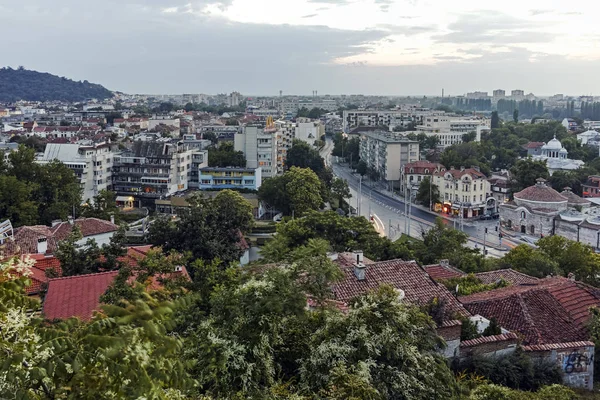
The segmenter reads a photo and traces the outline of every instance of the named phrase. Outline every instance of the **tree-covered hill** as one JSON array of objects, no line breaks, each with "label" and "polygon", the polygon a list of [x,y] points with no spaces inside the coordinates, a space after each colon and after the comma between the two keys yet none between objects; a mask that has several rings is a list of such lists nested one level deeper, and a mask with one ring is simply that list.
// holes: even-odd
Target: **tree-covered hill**
[{"label": "tree-covered hill", "polygon": [[77,82],[72,80],[47,73],[43,73],[22,68],[14,69],[8,67],[0,69],[0,101],[7,102],[11,102],[20,100],[39,101],[50,101],[54,100],[71,101],[81,101],[92,98],[99,99],[103,99],[112,97],[112,92],[100,85],[90,83],[86,80]]}]

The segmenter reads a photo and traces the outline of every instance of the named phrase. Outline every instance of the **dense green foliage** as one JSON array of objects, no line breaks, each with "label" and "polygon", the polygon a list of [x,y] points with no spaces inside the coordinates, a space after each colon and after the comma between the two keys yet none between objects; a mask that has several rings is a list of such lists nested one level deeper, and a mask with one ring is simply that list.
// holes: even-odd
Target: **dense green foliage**
[{"label": "dense green foliage", "polygon": [[[325,185],[313,171],[308,168],[292,167],[282,175],[273,177],[265,180],[259,189],[258,193],[260,198],[268,204],[285,215],[291,215],[300,216],[312,210],[319,210],[323,206],[328,193]],[[336,189],[336,194],[339,196],[341,192]]]},{"label": "dense green foliage", "polygon": [[325,166],[325,162],[316,149],[312,147],[306,142],[294,139],[292,148],[287,152],[285,166],[286,170],[289,170],[294,167],[311,169],[325,185],[325,187],[329,188],[333,177],[331,170]]},{"label": "dense green foliage", "polygon": [[243,235],[252,228],[254,219],[251,204],[238,193],[230,190],[223,190],[213,198],[207,198],[199,194],[188,199],[189,208],[181,211],[179,215],[179,220],[175,221],[166,216],[157,218],[150,226],[147,240],[154,245],[163,247],[165,251],[176,250],[180,252],[190,252],[194,259],[212,260],[219,259],[227,263],[237,261],[245,250],[244,246],[245,242]]},{"label": "dense green foliage", "polygon": [[243,152],[234,150],[234,146],[232,142],[225,142],[216,147],[211,147],[208,152],[208,165],[211,167],[239,167],[246,168],[246,160]]},{"label": "dense green foliage", "polygon": [[429,207],[433,204],[440,203],[440,196],[439,189],[437,185],[431,183],[431,178],[427,176],[420,182],[418,190],[416,196],[416,201],[425,206]]},{"label": "dense green foliage", "polygon": [[55,219],[66,220],[69,215],[78,214],[81,203],[81,189],[78,180],[70,169],[60,162],[53,162],[46,164],[39,164],[35,162],[35,151],[22,145],[18,151],[9,153],[9,164],[4,166],[0,160],[0,220],[10,219],[14,226],[43,224],[48,226]]},{"label": "dense green foliage", "polygon": [[14,69],[7,67],[0,69],[0,101],[7,102],[14,102],[19,100],[38,101],[66,101],[75,102],[93,98],[98,99],[112,98],[112,92],[100,85],[82,81],[77,82],[66,78],[22,68]]}]

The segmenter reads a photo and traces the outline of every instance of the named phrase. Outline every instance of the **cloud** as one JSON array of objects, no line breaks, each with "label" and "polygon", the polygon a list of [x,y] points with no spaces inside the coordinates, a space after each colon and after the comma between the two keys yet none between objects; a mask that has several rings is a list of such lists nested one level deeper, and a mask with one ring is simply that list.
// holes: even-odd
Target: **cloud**
[{"label": "cloud", "polygon": [[408,26],[388,24],[380,24],[376,25],[377,30],[378,28],[396,35],[402,35],[409,36],[432,32],[436,31],[436,28],[432,26]]},{"label": "cloud", "polygon": [[488,11],[483,11],[476,13],[462,14],[458,20],[448,25],[449,33],[441,34],[433,36],[434,41],[442,43],[451,43],[464,44],[473,43],[506,44],[529,43],[541,43],[550,41],[556,37],[556,34],[540,30],[545,27],[542,23],[521,19],[505,14]]},{"label": "cloud", "polygon": [[529,13],[531,16],[535,16],[540,15],[553,13],[553,10],[545,9],[533,9],[529,11]]},{"label": "cloud", "polygon": [[308,14],[310,15],[305,15],[300,18],[302,18],[306,19],[307,18],[312,18],[318,15],[319,14]]}]

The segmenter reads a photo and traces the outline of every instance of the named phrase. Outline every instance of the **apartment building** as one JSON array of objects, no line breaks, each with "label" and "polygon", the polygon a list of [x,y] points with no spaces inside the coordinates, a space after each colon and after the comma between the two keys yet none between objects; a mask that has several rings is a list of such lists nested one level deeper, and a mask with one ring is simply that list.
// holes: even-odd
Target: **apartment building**
[{"label": "apartment building", "polygon": [[306,108],[310,110],[314,108],[318,108],[323,109],[329,112],[333,112],[338,110],[338,105],[336,100],[332,100],[324,99],[320,100],[307,100],[298,102],[298,108]]},{"label": "apartment building", "polygon": [[199,169],[199,176],[200,182],[199,189],[204,190],[243,189],[252,190],[258,190],[262,182],[262,172],[260,167],[254,169],[250,168],[218,167],[207,167]]},{"label": "apartment building", "polygon": [[191,189],[200,189],[200,169],[208,167],[208,151],[199,149],[199,148],[187,145],[184,140],[184,145],[192,151],[192,165],[191,170],[189,175],[188,186]]},{"label": "apartment building", "polygon": [[401,168],[403,164],[414,162],[419,160],[419,142],[410,140],[400,135],[395,134],[391,132],[379,131],[368,131],[360,133],[360,159],[364,161],[371,170],[376,171],[381,179],[391,184],[400,181],[401,177]]},{"label": "apartment building", "polygon": [[246,167],[253,169],[261,167],[263,177],[272,177],[278,174],[278,145],[277,128],[273,124],[266,127],[255,125],[249,125],[244,127],[241,132],[237,132],[234,136],[234,147],[235,151],[242,151],[246,158]]},{"label": "apartment building", "polygon": [[347,110],[343,112],[343,128],[346,133],[351,129],[359,126],[374,127],[389,127],[391,131],[394,126],[408,126],[412,124],[416,126],[422,124],[425,117],[429,116],[444,115],[443,111],[432,110],[420,107],[409,106],[405,108],[394,110]]},{"label": "apartment building", "polygon": [[194,153],[199,151],[190,149],[181,142],[166,138],[161,138],[153,141],[135,141],[130,149],[125,150],[115,156],[113,170],[113,190],[122,196],[132,196],[139,199],[148,198],[156,198],[169,195],[189,188]]},{"label": "apartment building", "polygon": [[432,162],[425,160],[418,161],[403,164],[400,191],[403,194],[408,186],[414,189],[418,189],[418,187],[425,178],[427,177],[431,178],[435,172],[443,172],[447,169],[441,164]]},{"label": "apartment building", "polygon": [[428,116],[424,118],[422,124],[416,127],[418,133],[424,133],[430,136],[436,136],[439,140],[439,146],[444,148],[455,144],[463,142],[463,135],[467,133],[476,132],[475,141],[480,142],[482,133],[490,130],[489,121],[480,119],[468,119],[460,117],[455,117],[443,115],[437,116]]},{"label": "apartment building", "polygon": [[89,145],[49,143],[46,147],[43,156],[37,160],[38,163],[45,164],[57,160],[61,162],[71,169],[79,180],[83,191],[82,196],[82,202],[92,201],[94,196],[98,195],[101,190],[110,190],[112,186],[112,174],[113,160],[115,155],[111,150],[111,144],[103,142],[98,144]]},{"label": "apartment building", "polygon": [[[447,214],[458,216],[462,215],[463,218],[469,218],[484,214],[488,206],[488,198],[490,195],[490,184],[485,175],[475,168],[442,170],[433,173],[433,184],[438,187],[442,204],[438,206],[441,211]],[[495,200],[490,205],[490,210],[495,210]]]}]

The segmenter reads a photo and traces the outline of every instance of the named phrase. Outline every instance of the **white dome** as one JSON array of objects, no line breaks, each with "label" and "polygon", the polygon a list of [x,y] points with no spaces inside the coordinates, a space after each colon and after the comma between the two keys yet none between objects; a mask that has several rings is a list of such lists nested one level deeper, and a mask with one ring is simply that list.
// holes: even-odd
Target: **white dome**
[{"label": "white dome", "polygon": [[542,150],[560,150],[562,149],[562,145],[560,141],[558,139],[554,138],[547,143],[547,144],[542,147]]},{"label": "white dome", "polygon": [[558,152],[562,153],[566,153],[565,154],[569,152],[564,148],[560,148],[562,149]]}]

